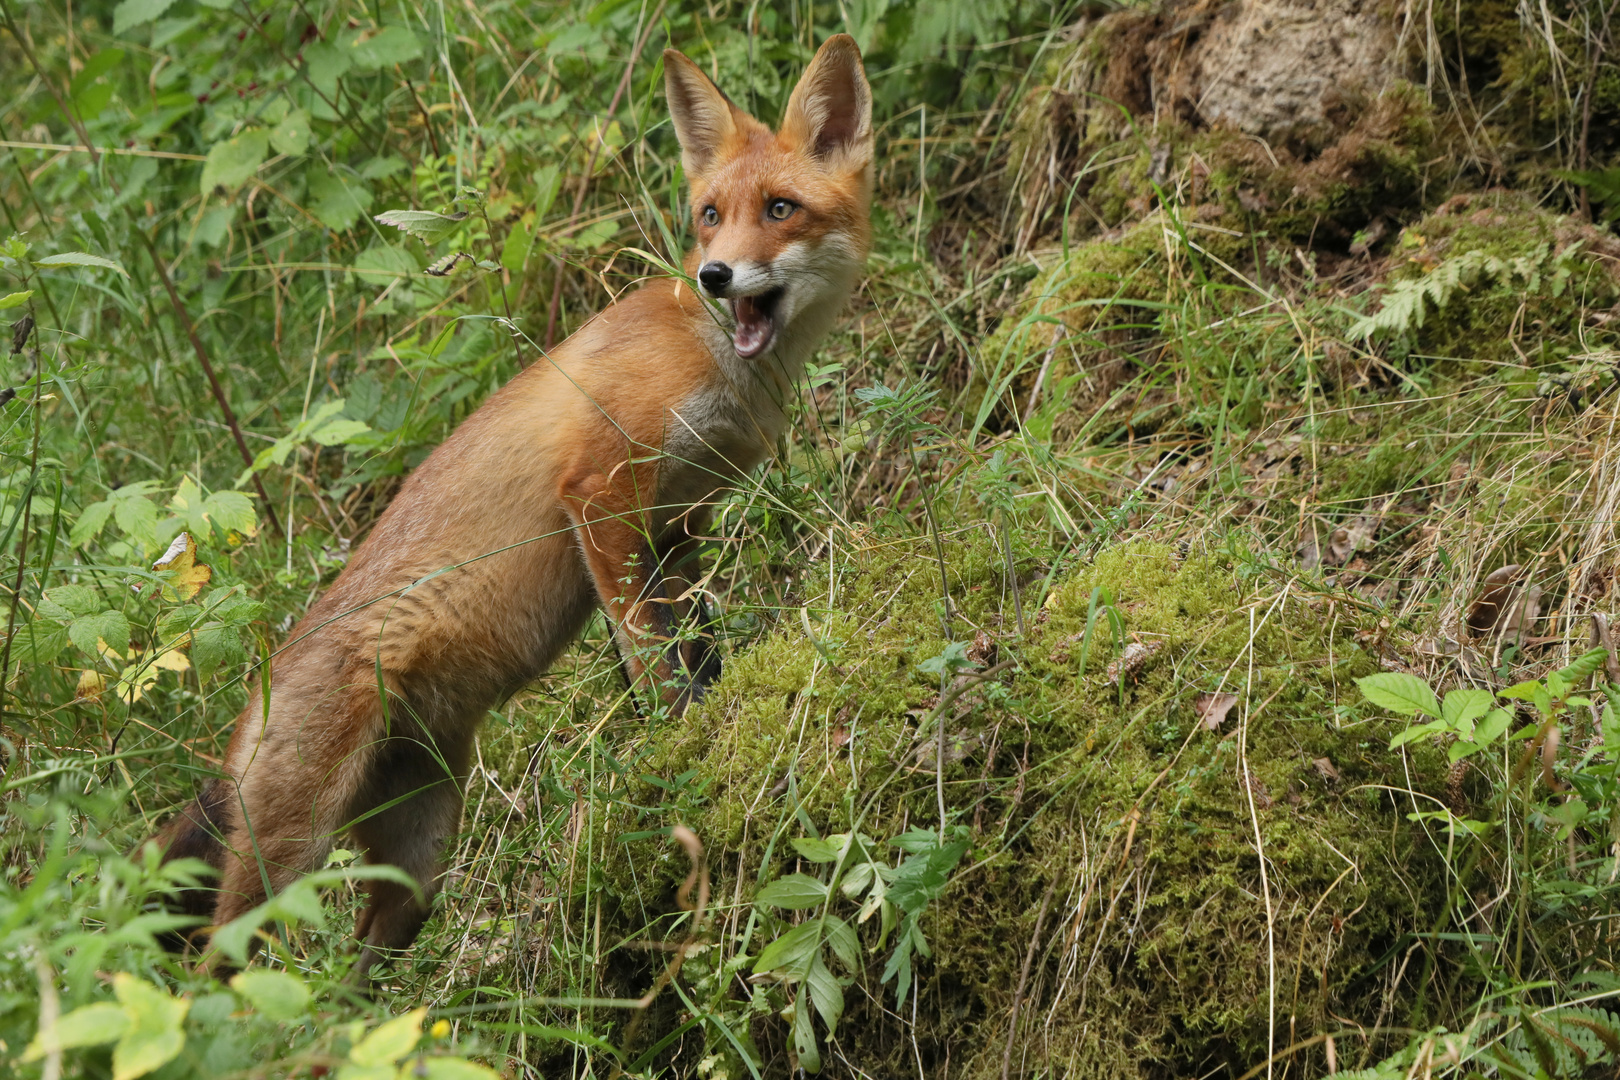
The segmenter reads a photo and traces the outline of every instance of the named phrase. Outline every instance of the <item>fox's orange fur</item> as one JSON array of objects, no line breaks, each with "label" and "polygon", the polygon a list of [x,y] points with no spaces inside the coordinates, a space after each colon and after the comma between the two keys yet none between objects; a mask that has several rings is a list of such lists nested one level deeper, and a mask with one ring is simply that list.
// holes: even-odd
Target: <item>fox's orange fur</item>
[{"label": "fox's orange fur", "polygon": [[340,575],[273,658],[268,707],[256,690],[237,723],[221,778],[158,835],[169,857],[202,856],[221,872],[218,892],[186,894],[184,904],[222,926],[318,865],[345,830],[373,861],[402,867],[422,892],[376,882],[357,931],[364,944],[355,969],[363,974],[384,952],[411,944],[443,871],[443,842],[457,828],[474,729],[488,708],[547,669],[600,604],[615,625],[632,683],[680,711],[719,669],[703,648],[679,650],[669,640],[713,496],[765,459],[783,428],[793,382],[856,283],[867,251],[872,158],[869,92],[854,41],[842,34],[824,43],[793,94],[778,134],[734,107],[684,55],[666,51],[666,87],[688,179],[699,244],[686,265],[705,286],[659,279],[620,299],[495,394],[414,472]]}]

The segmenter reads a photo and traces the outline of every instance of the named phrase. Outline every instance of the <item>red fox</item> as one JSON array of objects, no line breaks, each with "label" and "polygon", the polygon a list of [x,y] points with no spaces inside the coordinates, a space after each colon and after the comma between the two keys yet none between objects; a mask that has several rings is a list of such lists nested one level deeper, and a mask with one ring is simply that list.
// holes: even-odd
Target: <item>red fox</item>
[{"label": "red fox", "polygon": [[[400,867],[421,889],[374,881],[355,933],[363,944],[353,974],[359,980],[386,953],[412,944],[442,876],[445,840],[457,829],[474,731],[487,709],[546,670],[600,603],[612,623],[633,686],[679,713],[719,674],[715,658],[672,637],[714,496],[764,460],[782,431],[795,379],[858,282],[869,249],[873,151],[870,91],[854,39],[840,34],[825,41],[793,91],[778,133],[739,109],[685,55],[664,52],[666,92],[688,184],[697,244],[684,265],[699,287],[676,278],[655,280],[615,302],[497,392],[415,470],[342,572],[272,659],[267,702],[256,689],[235,725],[222,776],[154,838],[169,858],[199,856],[219,870],[219,889],[182,893],[178,905],[223,926],[322,863],[337,836],[346,831],[371,862]],[[227,965],[215,954],[204,961],[217,972]]]}]

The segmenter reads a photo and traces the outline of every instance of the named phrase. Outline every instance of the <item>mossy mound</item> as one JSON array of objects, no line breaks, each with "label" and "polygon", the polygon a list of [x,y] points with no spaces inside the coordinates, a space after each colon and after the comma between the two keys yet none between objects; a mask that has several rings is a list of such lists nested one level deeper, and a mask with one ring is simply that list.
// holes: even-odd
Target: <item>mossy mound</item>
[{"label": "mossy mound", "polygon": [[[1564,364],[1577,354],[1596,352],[1613,343],[1614,308],[1620,301],[1620,245],[1611,233],[1539,207],[1519,192],[1492,191],[1456,196],[1402,232],[1389,261],[1386,285],[1399,290],[1401,284],[1433,279],[1462,265],[1468,277],[1443,305],[1430,296],[1400,341],[1398,349],[1434,357],[1485,361],[1531,372],[1550,364]],[[1467,269],[1466,260],[1476,260],[1480,270]]]},{"label": "mossy mound", "polygon": [[[1445,894],[1440,857],[1406,822],[1407,787],[1442,791],[1439,755],[1425,747],[1409,761],[1386,749],[1392,722],[1370,715],[1351,680],[1377,668],[1357,644],[1355,612],[1285,590],[1230,552],[1187,554],[1148,541],[1117,546],[1060,579],[1019,637],[994,548],[977,533],[952,537],[949,575],[956,635],[974,635],[977,663],[1016,662],[948,703],[943,794],[951,827],[963,830],[973,846],[920,921],[934,957],[918,960],[916,1028],[895,1014],[895,984],[880,977],[896,942],[835,892],[829,911],[857,928],[861,950],[835,1038],[826,1041],[825,1075],[939,1075],[999,1077],[1015,1010],[1011,1075],[1128,1076],[1197,1075],[1223,1064],[1241,1071],[1276,1048],[1347,1021],[1374,1026],[1386,1001],[1386,966],[1403,936],[1426,926]],[[797,872],[826,877],[827,867],[795,858],[791,841],[855,832],[870,837],[883,860],[900,859],[885,838],[939,826],[933,733],[940,682],[919,665],[947,649],[939,618],[939,575],[925,544],[900,543],[846,555],[832,592],[806,597],[804,614],[736,658],[701,707],[636,750],[639,773],[602,829],[610,837],[684,823],[706,843],[715,901],[706,921],[705,946],[684,969],[699,993],[640,1033],[643,1048],[682,1021],[706,1022],[706,1038],[662,1054],[723,1063],[738,1052],[717,1025],[750,1032],[769,1076],[786,1076],[796,1056],[779,1011],[793,1001],[792,989],[759,979],[751,992],[741,980],[764,945],[797,921],[750,903],[760,884]],[[579,869],[596,887],[604,941],[647,935],[652,897],[670,896],[686,868],[644,838],[615,844],[600,864]],[[615,990],[637,995],[660,968],[622,951]],[[708,781],[700,796],[670,801],[671,779],[699,775]]]}]

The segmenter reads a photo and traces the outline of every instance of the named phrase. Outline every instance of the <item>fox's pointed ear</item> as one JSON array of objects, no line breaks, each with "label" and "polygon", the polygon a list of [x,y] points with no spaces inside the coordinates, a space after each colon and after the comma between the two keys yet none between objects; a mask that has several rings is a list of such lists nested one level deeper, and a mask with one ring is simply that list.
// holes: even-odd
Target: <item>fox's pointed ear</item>
[{"label": "fox's pointed ear", "polygon": [[873,157],[872,106],[870,87],[865,76],[858,45],[848,34],[837,34],[823,43],[792,93],[782,124],[782,135],[806,148],[831,167],[852,170],[866,167]]},{"label": "fox's pointed ear", "polygon": [[708,170],[727,141],[736,135],[738,128],[732,104],[696,64],[676,50],[664,50],[666,96],[677,137],[682,149],[683,167],[688,177],[700,175]]}]

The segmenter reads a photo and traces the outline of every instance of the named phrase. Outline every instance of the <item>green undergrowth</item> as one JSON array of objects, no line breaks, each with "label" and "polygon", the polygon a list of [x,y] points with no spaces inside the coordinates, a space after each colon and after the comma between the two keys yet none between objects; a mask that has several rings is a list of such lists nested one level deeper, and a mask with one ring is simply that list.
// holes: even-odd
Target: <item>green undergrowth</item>
[{"label": "green undergrowth", "polygon": [[[1038,911],[1046,914],[1012,1053],[1074,1076],[1182,1075],[1262,1060],[1268,1050],[1352,1019],[1370,1026],[1412,992],[1383,1000],[1392,948],[1444,897],[1442,861],[1404,821],[1409,799],[1390,788],[1439,789],[1443,768],[1426,749],[1409,761],[1385,749],[1392,727],[1361,704],[1352,679],[1378,669],[1357,643],[1354,610],[1286,590],[1235,550],[1188,552],[1145,541],[1111,547],[1057,579],[1023,636],[1017,632],[994,550],[979,534],[951,545],[952,636],[978,636],[976,668],[1012,662],[946,708],[946,823],[971,841],[966,858],[920,922],[934,956],[918,962],[916,1030],[897,1023],[894,983],[880,977],[894,944],[877,919],[856,923],[857,902],[835,898],[830,910],[859,927],[860,962],[846,973],[848,1006],[828,1046],[866,1075],[936,1074],[948,1058],[954,1076],[998,1076]],[[936,574],[920,544],[859,549],[837,557],[834,592],[805,595],[804,612],[738,657],[696,712],[625,753],[643,774],[596,824],[604,837],[647,836],[608,844],[606,861],[591,870],[606,939],[685,939],[689,926],[661,922],[686,864],[650,856],[662,843],[647,834],[681,823],[706,844],[715,901],[699,934],[701,970],[742,970],[790,921],[750,903],[763,882],[818,869],[794,852],[808,838],[860,833],[880,842],[898,834],[939,827],[933,721],[941,684],[923,663],[945,651]],[[765,978],[750,997],[740,982],[708,980],[709,997],[688,1008],[751,1025],[767,1076],[780,1074],[791,988]],[[628,947],[616,993],[635,994],[659,969]],[[702,776],[702,798],[671,806],[671,778]],[[746,1074],[733,1048],[711,1028],[703,1051],[733,1061],[726,1075]],[[1211,709],[1201,695],[1231,695]]]}]

